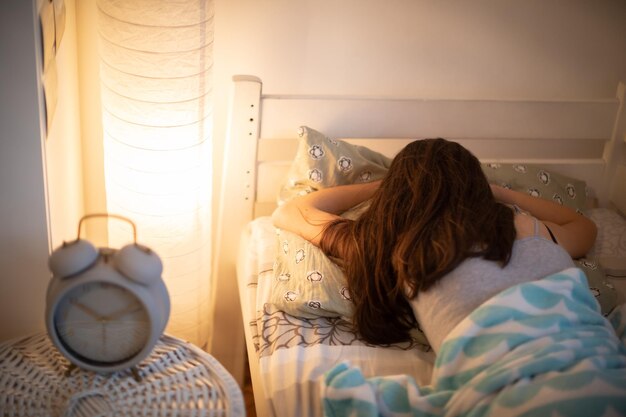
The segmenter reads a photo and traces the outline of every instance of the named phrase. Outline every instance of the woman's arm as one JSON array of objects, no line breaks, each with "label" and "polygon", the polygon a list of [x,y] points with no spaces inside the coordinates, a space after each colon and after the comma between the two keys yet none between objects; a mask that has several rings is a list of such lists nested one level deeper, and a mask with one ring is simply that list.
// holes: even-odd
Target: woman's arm
[{"label": "woman's arm", "polygon": [[293,199],[278,207],[272,215],[273,223],[276,227],[290,231],[299,235],[305,239],[318,246],[323,231],[326,224],[338,218],[340,214],[362,202],[370,198],[379,187],[380,181],[368,183],[340,186],[324,189],[302,196]]},{"label": "woman's arm", "polygon": [[572,257],[576,258],[584,256],[594,243],[596,238],[597,230],[595,223],[586,217],[567,207],[545,199],[534,197],[528,194],[511,190],[495,185],[491,185],[492,191],[496,200],[506,204],[515,205],[528,212],[541,221],[552,231],[560,245],[569,252]]}]

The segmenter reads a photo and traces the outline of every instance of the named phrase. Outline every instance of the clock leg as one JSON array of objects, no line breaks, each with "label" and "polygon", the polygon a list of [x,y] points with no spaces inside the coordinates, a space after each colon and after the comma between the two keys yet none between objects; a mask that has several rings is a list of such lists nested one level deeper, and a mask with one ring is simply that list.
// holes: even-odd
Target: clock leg
[{"label": "clock leg", "polygon": [[142,378],[138,371],[137,367],[133,366],[130,370],[135,381],[139,383],[142,381]]},{"label": "clock leg", "polygon": [[70,363],[65,371],[64,375],[65,377],[69,377],[73,370],[77,369],[77,367],[75,364],[71,363]]}]

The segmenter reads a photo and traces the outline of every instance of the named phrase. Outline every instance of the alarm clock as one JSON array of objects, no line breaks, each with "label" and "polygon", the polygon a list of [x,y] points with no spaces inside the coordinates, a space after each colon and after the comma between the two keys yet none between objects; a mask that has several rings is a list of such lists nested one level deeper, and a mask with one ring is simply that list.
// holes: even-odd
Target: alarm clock
[{"label": "alarm clock", "polygon": [[[80,218],[77,239],[63,244],[52,252],[48,262],[52,277],[47,290],[45,317],[47,332],[53,344],[72,364],[81,368],[102,373],[114,372],[135,366],[150,354],[165,329],[170,314],[170,304],[168,292],[161,276],[163,268],[160,258],[154,251],[137,243],[135,224],[127,218],[111,214],[91,214]],[[84,220],[94,217],[116,218],[130,223],[133,231],[133,242],[119,249],[96,248],[88,241],[80,238],[81,226]]]}]

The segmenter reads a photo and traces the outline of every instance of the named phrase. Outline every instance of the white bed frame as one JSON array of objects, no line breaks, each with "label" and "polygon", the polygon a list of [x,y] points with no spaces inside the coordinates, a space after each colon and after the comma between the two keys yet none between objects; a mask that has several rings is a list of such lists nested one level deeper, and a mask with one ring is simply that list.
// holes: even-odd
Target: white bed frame
[{"label": "white bed frame", "polygon": [[[226,309],[238,304],[238,292],[235,267],[239,237],[244,226],[255,217],[270,214],[274,208],[277,193],[297,148],[297,127],[307,125],[333,138],[360,144],[392,156],[413,138],[442,137],[460,142],[485,162],[519,162],[540,164],[559,172],[586,181],[597,204],[626,213],[626,84],[620,82],[615,99],[570,101],[467,99],[413,99],[388,97],[275,95],[263,93],[261,80],[252,76],[234,76],[228,136],[226,145],[216,261],[214,275],[219,278],[216,317],[228,317],[227,323],[213,337],[228,337],[234,355],[232,364],[224,363],[229,370],[243,369],[243,334],[250,329]],[[259,393],[261,384],[256,367],[254,348],[251,344],[247,346],[255,394]],[[259,395],[255,395],[258,416],[268,415],[267,405]]]}]

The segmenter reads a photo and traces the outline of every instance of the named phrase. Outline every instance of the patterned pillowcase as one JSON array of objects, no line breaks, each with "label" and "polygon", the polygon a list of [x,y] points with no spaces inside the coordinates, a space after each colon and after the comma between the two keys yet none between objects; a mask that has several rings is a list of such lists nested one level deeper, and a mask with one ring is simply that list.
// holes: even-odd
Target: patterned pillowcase
[{"label": "patterned pillowcase", "polygon": [[333,186],[352,184],[360,182],[370,182],[383,178],[393,160],[366,147],[350,144],[344,141],[331,139],[319,132],[304,125],[297,130],[300,137],[297,153],[289,171],[287,181],[281,189],[278,201],[280,203],[302,194]]},{"label": "patterned pillowcase", "polygon": [[[350,321],[353,314],[353,308],[345,277],[340,267],[323,253],[321,249],[295,234],[288,231],[277,229],[277,257],[273,268],[274,280],[269,302],[279,309],[296,317],[310,318],[325,317],[342,317]],[[346,219],[357,219],[367,208],[370,202],[365,202],[342,214]]]},{"label": "patterned pillowcase", "polygon": [[[339,266],[324,254],[319,248],[297,235],[283,230],[277,230],[277,256],[274,268],[274,283],[270,297],[270,302],[283,311],[294,316],[307,318],[326,317],[337,317],[352,318],[353,308],[347,288],[345,277]],[[287,182],[282,186],[278,200],[279,204],[296,196],[332,186],[374,181],[383,178],[391,163],[391,159],[368,148],[329,138],[317,131],[305,126],[298,128],[299,142],[297,152],[288,174]],[[368,204],[361,204],[342,215],[347,218],[356,219],[363,211]]]},{"label": "patterned pillowcase", "polygon": [[[270,297],[270,302],[280,309],[294,316],[307,318],[326,317],[342,317],[349,319],[352,315],[352,306],[345,278],[339,266],[326,256],[319,248],[297,235],[283,230],[277,230],[277,257],[274,267],[274,283]],[[334,140],[311,128],[303,126],[298,129],[299,141],[297,152],[288,174],[287,182],[282,186],[278,200],[279,204],[296,196],[332,186],[374,181],[383,178],[391,163],[391,159],[366,147],[355,145],[339,140]],[[347,211],[343,216],[354,219],[366,208],[364,204]]]},{"label": "patterned pillowcase", "polygon": [[339,317],[350,318],[352,314],[352,305],[345,278],[339,266],[332,261],[318,248],[297,235],[285,230],[277,230],[277,259],[274,268],[274,281],[269,302],[281,310],[296,317],[311,319],[319,317]]},{"label": "patterned pillowcase", "polygon": [[586,182],[565,176],[537,165],[527,164],[514,164],[482,163],[483,171],[491,183],[515,190],[528,193],[533,196],[555,201],[560,204],[570,207],[580,213],[586,212]]}]

